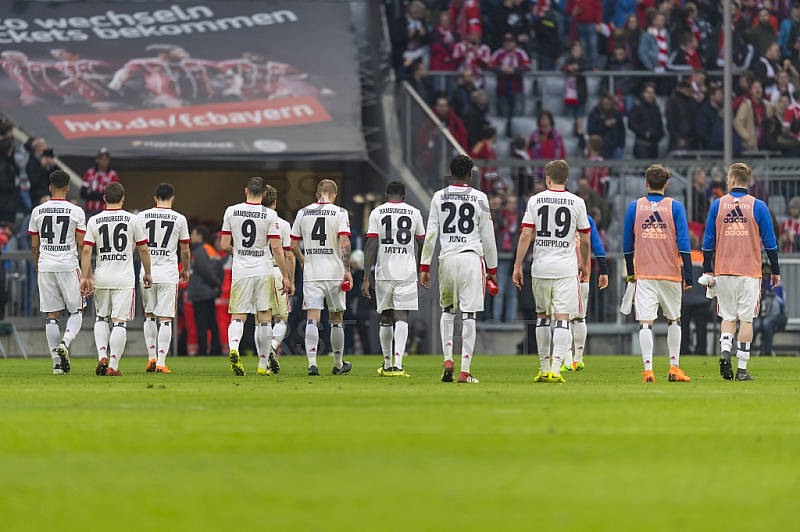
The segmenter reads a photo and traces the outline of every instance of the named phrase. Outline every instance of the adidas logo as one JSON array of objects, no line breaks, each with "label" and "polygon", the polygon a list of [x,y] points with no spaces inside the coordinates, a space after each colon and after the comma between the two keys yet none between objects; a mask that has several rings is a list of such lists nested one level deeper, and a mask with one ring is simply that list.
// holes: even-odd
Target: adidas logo
[{"label": "adidas logo", "polygon": [[103,345],[101,348],[100,346],[100,351],[105,351],[106,349],[105,345],[104,347]]},{"label": "adidas logo", "polygon": [[730,210],[723,220],[723,223],[731,225],[725,229],[724,236],[748,236],[749,232],[746,224],[748,224],[748,219],[743,214],[741,206],[737,206]]},{"label": "adidas logo", "polygon": [[311,352],[316,352],[316,348],[312,348],[308,351]]},{"label": "adidas logo", "polygon": [[164,350],[160,350],[159,353],[162,354],[166,352]]},{"label": "adidas logo", "polygon": [[642,238],[657,239],[666,239],[667,235],[663,232],[667,228],[667,224],[663,220],[659,212],[656,211],[643,223],[641,227],[643,231],[642,234]]}]

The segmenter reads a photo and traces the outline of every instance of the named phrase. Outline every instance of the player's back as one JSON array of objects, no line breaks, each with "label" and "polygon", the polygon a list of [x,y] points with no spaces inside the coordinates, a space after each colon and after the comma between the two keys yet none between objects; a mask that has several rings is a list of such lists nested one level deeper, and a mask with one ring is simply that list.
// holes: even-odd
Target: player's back
[{"label": "player's back", "polygon": [[468,186],[453,184],[435,193],[430,210],[435,210],[440,225],[439,232],[439,241],[441,246],[440,261],[450,256],[469,251],[474,252],[480,256],[484,255],[484,245],[482,241],[483,223],[491,223],[491,218],[487,215],[489,211],[488,199],[485,193]]},{"label": "player's back", "polygon": [[185,217],[170,208],[155,207],[139,213],[139,223],[145,232],[151,259],[151,269],[154,284],[177,284],[179,280],[178,264],[179,244],[189,242],[188,225]]},{"label": "player's back", "polygon": [[96,288],[107,289],[134,288],[135,278],[133,263],[134,245],[146,244],[146,238],[136,215],[121,209],[106,210],[91,218],[87,226],[87,233],[85,239],[85,244],[94,246],[97,253],[96,265],[94,273],[94,283]]},{"label": "player's back", "polygon": [[[276,220],[272,232],[278,234],[281,243],[281,247],[286,251],[291,250],[291,224],[276,214]],[[276,268],[277,266],[273,255],[273,264]]]},{"label": "player's back", "polygon": [[233,264],[232,275],[233,279],[268,275],[272,273],[273,260],[268,241],[277,216],[274,211],[270,210],[258,203],[244,202],[227,208],[223,222],[222,233],[231,235],[233,250]]},{"label": "player's back", "polygon": [[342,260],[342,253],[339,236],[343,235],[350,236],[349,218],[346,210],[331,203],[313,203],[299,211],[292,230],[292,238],[303,242],[305,252],[304,279],[311,281],[340,280],[344,277],[344,268]]},{"label": "player's back", "polygon": [[401,281],[416,281],[417,266],[416,261],[416,248],[415,239],[423,239],[425,235],[425,229],[420,210],[403,202],[388,202],[373,209],[370,215],[367,237],[374,237],[378,239],[378,252],[375,272],[376,280]]},{"label": "player's back", "polygon": [[43,272],[70,271],[78,268],[77,240],[76,233],[86,233],[85,216],[84,210],[62,199],[52,199],[34,208],[31,214],[31,222],[28,230],[29,234],[38,234],[40,239],[38,271]]},{"label": "player's back", "polygon": [[533,228],[534,236],[532,276],[538,278],[561,278],[574,276],[578,274],[576,243],[576,232],[590,232],[585,203],[581,198],[567,191],[546,190],[530,198],[521,226]]}]

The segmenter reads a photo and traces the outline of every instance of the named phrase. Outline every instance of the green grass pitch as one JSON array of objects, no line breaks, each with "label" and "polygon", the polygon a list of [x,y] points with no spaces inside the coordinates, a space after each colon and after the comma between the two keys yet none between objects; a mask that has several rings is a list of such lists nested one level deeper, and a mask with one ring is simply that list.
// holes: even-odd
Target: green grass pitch
[{"label": "green grass pitch", "polygon": [[640,357],[588,357],[586,371],[566,374],[567,384],[533,384],[537,357],[477,357],[472,366],[478,386],[439,383],[441,357],[408,357],[406,367],[412,378],[379,378],[377,357],[353,357],[352,375],[331,377],[332,359],[321,359],[321,378],[305,376],[305,358],[283,357],[281,375],[257,379],[254,358],[245,359],[248,377],[234,378],[226,359],[169,359],[173,375],[143,374],[144,359],[123,358],[121,378],[94,377],[94,360],[74,360],[71,375],[52,376],[47,360],[0,360],[0,531],[109,530],[113,531],[358,530],[385,531],[454,530],[676,530],[797,530],[800,476],[800,359],[753,358],[749,367],[757,382],[722,382],[714,357],[683,357],[682,364],[692,383],[667,383],[667,358],[656,357],[656,384],[642,384]]}]

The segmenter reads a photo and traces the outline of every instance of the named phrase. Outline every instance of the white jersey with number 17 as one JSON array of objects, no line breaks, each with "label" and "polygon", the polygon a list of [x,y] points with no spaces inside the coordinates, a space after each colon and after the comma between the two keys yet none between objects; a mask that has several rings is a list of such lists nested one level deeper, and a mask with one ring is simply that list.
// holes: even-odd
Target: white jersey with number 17
[{"label": "white jersey with number 17", "polygon": [[186,218],[170,208],[155,207],[138,213],[139,221],[147,236],[151,260],[151,270],[154,284],[177,284],[179,280],[178,262],[179,244],[183,243],[188,244],[190,240]]},{"label": "white jersey with number 17", "polygon": [[428,271],[432,258],[437,239],[441,246],[439,261],[464,252],[473,252],[484,258],[489,273],[495,273],[497,266],[497,254],[494,230],[491,218],[488,199],[485,193],[467,186],[454,184],[435,193],[432,200],[421,261],[421,271]]},{"label": "white jersey with number 17", "polygon": [[554,279],[577,276],[578,272],[576,257],[576,232],[591,232],[584,200],[568,191],[554,190],[547,190],[530,198],[522,222],[522,227],[532,228],[534,233],[533,252],[532,277],[544,279]]},{"label": "white jersey with number 17", "polygon": [[342,260],[342,253],[339,236],[343,235],[350,236],[349,216],[346,210],[330,203],[314,203],[300,210],[294,222],[291,234],[292,240],[302,240],[304,248],[305,263],[304,268],[304,279],[310,281],[342,280],[344,276],[344,268]]},{"label": "white jersey with number 17", "polygon": [[367,238],[373,237],[378,239],[378,250],[375,271],[375,278],[379,281],[417,281],[416,247],[415,239],[425,239],[425,229],[423,220],[419,210],[403,202],[388,202],[372,210],[369,219]]}]

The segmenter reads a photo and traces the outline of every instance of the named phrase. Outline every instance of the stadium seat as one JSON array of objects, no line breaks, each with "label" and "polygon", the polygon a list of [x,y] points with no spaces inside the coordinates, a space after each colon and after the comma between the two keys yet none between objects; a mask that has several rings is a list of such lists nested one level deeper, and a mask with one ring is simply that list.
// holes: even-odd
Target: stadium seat
[{"label": "stadium seat", "polygon": [[787,206],[785,197],[782,195],[771,195],[768,199],[768,206],[770,211],[776,218],[780,220],[786,217]]},{"label": "stadium seat", "polygon": [[568,158],[574,157],[578,157],[582,155],[579,148],[579,139],[576,137],[571,135],[569,136],[564,136],[564,141],[566,156]]},{"label": "stadium seat", "polygon": [[511,141],[506,138],[498,138],[498,139],[495,145],[495,150],[498,160],[506,159],[510,157],[511,149]]},{"label": "stadium seat", "polygon": [[512,136],[521,135],[527,139],[535,128],[537,127],[537,121],[535,117],[526,117],[516,117],[512,118],[512,125],[511,130]]},{"label": "stadium seat", "polygon": [[587,84],[587,95],[590,97],[599,97],[602,93],[602,86],[600,77],[592,76],[586,78]]},{"label": "stadium seat", "polygon": [[562,116],[554,116],[555,128],[564,138],[574,136],[574,119]]},{"label": "stadium seat", "polygon": [[488,116],[492,127],[496,128],[498,133],[498,138],[506,138],[506,119],[502,117],[494,116]]},{"label": "stadium seat", "polygon": [[490,108],[496,109],[497,101],[497,95],[496,90],[497,84],[497,80],[496,76],[492,74],[484,75],[484,89],[487,93],[490,104]]},{"label": "stadium seat", "polygon": [[550,77],[544,78],[543,103],[543,109],[547,109],[555,116],[563,116],[565,112],[563,101],[565,88],[565,82],[563,77]]}]

